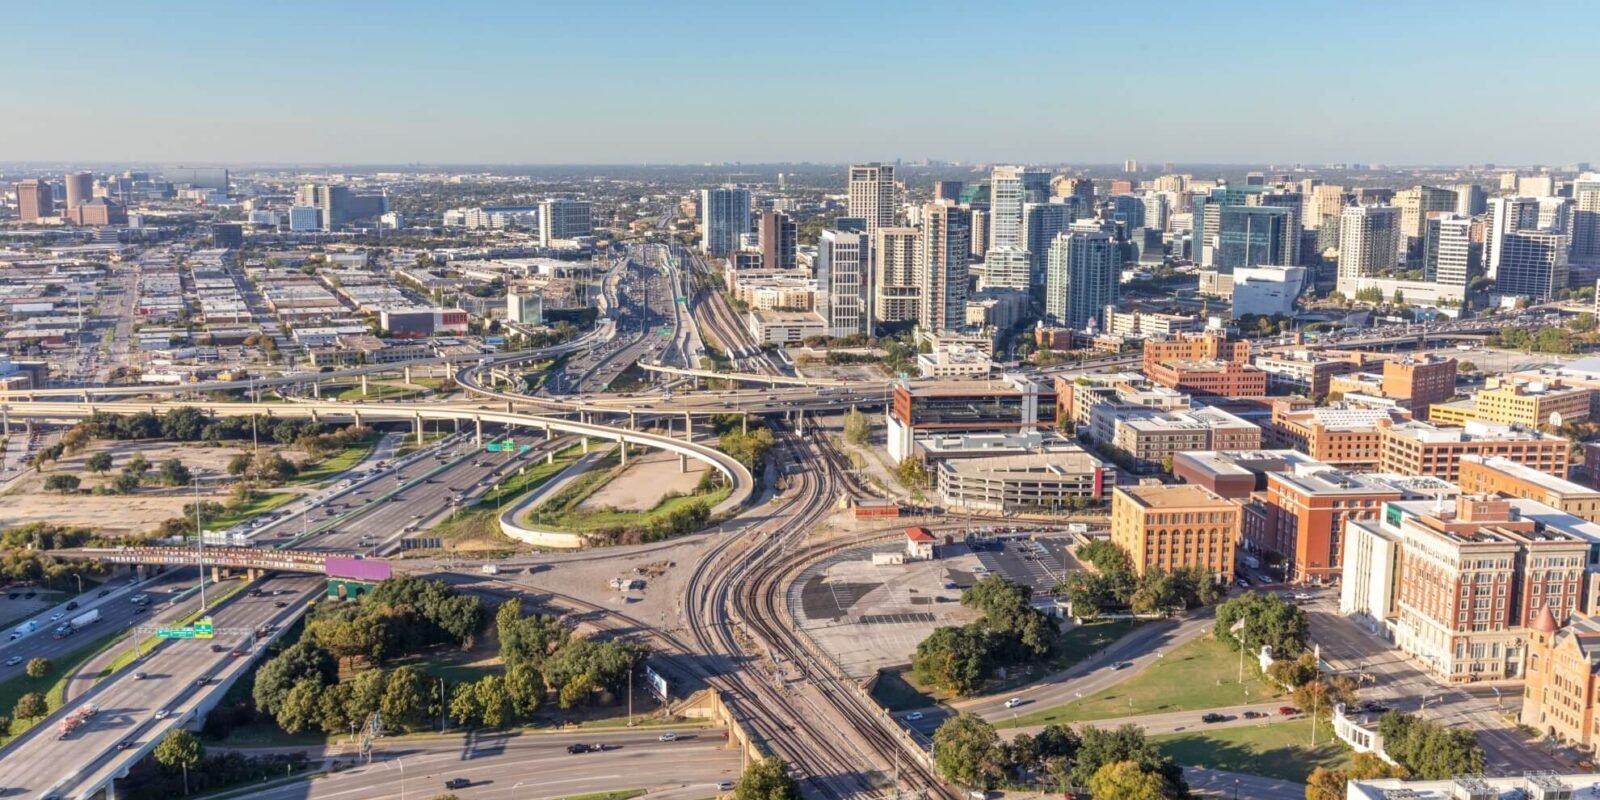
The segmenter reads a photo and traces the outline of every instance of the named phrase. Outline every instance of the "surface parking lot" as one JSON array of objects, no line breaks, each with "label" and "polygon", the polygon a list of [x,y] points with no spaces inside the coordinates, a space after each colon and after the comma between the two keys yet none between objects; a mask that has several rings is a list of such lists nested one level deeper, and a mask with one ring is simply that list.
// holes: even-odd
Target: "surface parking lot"
[{"label": "surface parking lot", "polygon": [[[1081,566],[1067,549],[1068,539],[1059,537],[1040,538],[1033,540],[1025,538],[1003,539],[974,547],[974,554],[982,569],[989,573],[997,573],[1008,579],[1031,587],[1036,594],[1048,594],[1069,572],[1080,570]],[[986,572],[976,572],[975,577],[981,578]]]}]

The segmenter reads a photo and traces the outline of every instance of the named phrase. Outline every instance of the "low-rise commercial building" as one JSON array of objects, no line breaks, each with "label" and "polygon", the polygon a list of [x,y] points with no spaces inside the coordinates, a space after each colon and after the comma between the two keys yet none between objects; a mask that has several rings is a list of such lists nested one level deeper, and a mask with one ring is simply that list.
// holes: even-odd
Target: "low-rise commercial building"
[{"label": "low-rise commercial building", "polygon": [[1440,428],[1425,422],[1412,421],[1393,424],[1380,422],[1381,444],[1379,467],[1381,471],[1410,475],[1430,475],[1454,482],[1459,480],[1461,456],[1469,454],[1484,456],[1502,456],[1512,461],[1552,475],[1566,475],[1569,462],[1569,441],[1563,437],[1546,434],[1518,426],[1473,421],[1460,428]]},{"label": "low-rise commercial building", "polygon": [[1592,389],[1539,382],[1503,382],[1478,390],[1470,401],[1454,403],[1436,403],[1430,409],[1429,420],[1444,425],[1462,425],[1472,420],[1519,425],[1534,428],[1549,425],[1556,428],[1566,423],[1586,421],[1590,416]]},{"label": "low-rise commercial building", "polygon": [[1459,462],[1458,481],[1463,492],[1475,494],[1497,494],[1536,501],[1592,522],[1600,522],[1600,491],[1583,486],[1555,475],[1546,473],[1501,456],[1488,457],[1472,454],[1460,456]]},{"label": "low-rise commercial building", "polygon": [[800,344],[807,338],[826,336],[828,332],[827,321],[817,312],[799,312],[756,309],[746,314],[747,326],[755,340],[762,344],[788,346]]},{"label": "low-rise commercial building", "polygon": [[1356,469],[1376,469],[1381,461],[1382,437],[1380,425],[1409,420],[1407,412],[1393,409],[1335,407],[1315,408],[1304,402],[1275,401],[1267,435],[1268,442],[1274,447],[1291,447],[1306,453],[1316,460],[1338,467]]},{"label": "low-rise commercial building", "polygon": [[1337,581],[1342,570],[1345,521],[1376,519],[1384,502],[1402,499],[1404,493],[1375,476],[1343,471],[1321,464],[1300,464],[1290,470],[1268,473],[1266,495],[1267,517],[1264,535],[1249,544],[1250,549],[1276,554],[1283,559],[1290,579],[1297,582],[1322,584]]},{"label": "low-rise commercial building", "polygon": [[1323,352],[1299,349],[1258,354],[1253,359],[1254,366],[1267,374],[1268,388],[1302,394],[1313,399],[1326,397],[1330,391],[1330,382],[1334,377],[1358,371],[1364,363],[1360,353],[1346,353],[1335,351]]},{"label": "low-rise commercial building", "polygon": [[1221,579],[1231,580],[1234,573],[1235,544],[1240,532],[1240,506],[1202,487],[1181,485],[1118,487],[1112,495],[1111,541],[1127,552],[1137,573],[1142,576],[1155,567],[1167,572],[1197,567]]},{"label": "low-rise commercial building", "polygon": [[1126,467],[1137,472],[1154,472],[1162,469],[1165,461],[1180,452],[1202,450],[1256,450],[1261,448],[1261,429],[1252,423],[1217,408],[1199,408],[1190,410],[1168,411],[1096,411],[1097,418],[1091,427],[1100,427],[1104,417],[1111,430],[1110,449]]},{"label": "low-rise commercial building", "polygon": [[1174,454],[1172,476],[1181,482],[1201,486],[1221,496],[1242,501],[1257,492],[1266,492],[1268,473],[1291,470],[1301,465],[1327,466],[1296,450],[1256,450],[1226,451],[1210,450],[1181,452]]},{"label": "low-rise commercial building", "polygon": [[962,347],[948,347],[917,355],[918,373],[925,378],[976,378],[987,377],[993,369],[993,363],[986,352],[974,348]]},{"label": "low-rise commercial building", "polygon": [[896,385],[886,412],[887,450],[896,464],[914,454],[916,441],[927,437],[975,433],[1029,433],[1039,429],[1056,427],[1054,387],[1017,376],[983,381],[941,381],[922,383],[903,382]]},{"label": "low-rise commercial building", "polygon": [[1434,356],[1424,356],[1385,361],[1382,369],[1384,397],[1407,401],[1415,417],[1426,420],[1432,404],[1446,400],[1454,395],[1457,376],[1457,362],[1453,359]]}]

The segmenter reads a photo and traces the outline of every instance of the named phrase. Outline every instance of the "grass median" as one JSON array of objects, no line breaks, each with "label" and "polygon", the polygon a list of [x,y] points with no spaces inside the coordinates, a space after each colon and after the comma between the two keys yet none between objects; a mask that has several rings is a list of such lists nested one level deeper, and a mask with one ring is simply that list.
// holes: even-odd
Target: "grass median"
[{"label": "grass median", "polygon": [[1077,722],[1148,714],[1207,709],[1250,702],[1259,703],[1278,696],[1278,692],[1260,679],[1259,671],[1249,658],[1244,659],[1244,686],[1239,685],[1239,654],[1207,636],[1189,642],[1169,651],[1137,674],[1111,687],[1066,704],[1040,710],[997,723],[1001,728]]},{"label": "grass median", "polygon": [[[0,713],[9,715],[20,697],[29,693],[39,693],[44,697],[48,710],[46,716],[61,707],[67,683],[82,664],[112,645],[124,635],[122,631],[113,631],[86,642],[82,647],[55,661],[49,674],[36,679],[20,673],[15,677],[0,682]],[[8,730],[0,732],[0,745],[11,737],[24,733],[40,721],[43,717],[32,720],[12,720]]]},{"label": "grass median", "polygon": [[330,480],[361,463],[376,447],[383,435],[375,433],[323,460],[307,467],[298,474],[291,483],[301,485],[318,483]]}]

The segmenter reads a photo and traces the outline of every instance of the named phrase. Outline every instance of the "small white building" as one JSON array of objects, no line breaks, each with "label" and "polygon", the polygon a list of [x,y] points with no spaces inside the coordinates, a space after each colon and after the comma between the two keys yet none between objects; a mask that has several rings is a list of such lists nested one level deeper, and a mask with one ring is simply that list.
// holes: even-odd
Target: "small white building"
[{"label": "small white building", "polygon": [[907,546],[907,560],[931,560],[936,558],[935,546],[936,538],[928,529],[921,527],[912,527],[905,529]]}]

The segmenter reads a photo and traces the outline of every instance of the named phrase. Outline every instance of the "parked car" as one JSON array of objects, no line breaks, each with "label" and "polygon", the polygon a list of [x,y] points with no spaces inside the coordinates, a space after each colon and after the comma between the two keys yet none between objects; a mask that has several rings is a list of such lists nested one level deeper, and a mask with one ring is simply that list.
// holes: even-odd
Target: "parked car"
[{"label": "parked car", "polygon": [[1300,713],[1300,710],[1291,706],[1278,707],[1278,714],[1288,716]]},{"label": "parked car", "polygon": [[1268,716],[1266,713],[1250,710],[1243,712],[1242,716],[1246,719],[1255,719]]},{"label": "parked car", "polygon": [[1220,722],[1225,720],[1226,716],[1222,714],[1214,712],[1204,714],[1201,719],[1202,723],[1210,724]]}]

